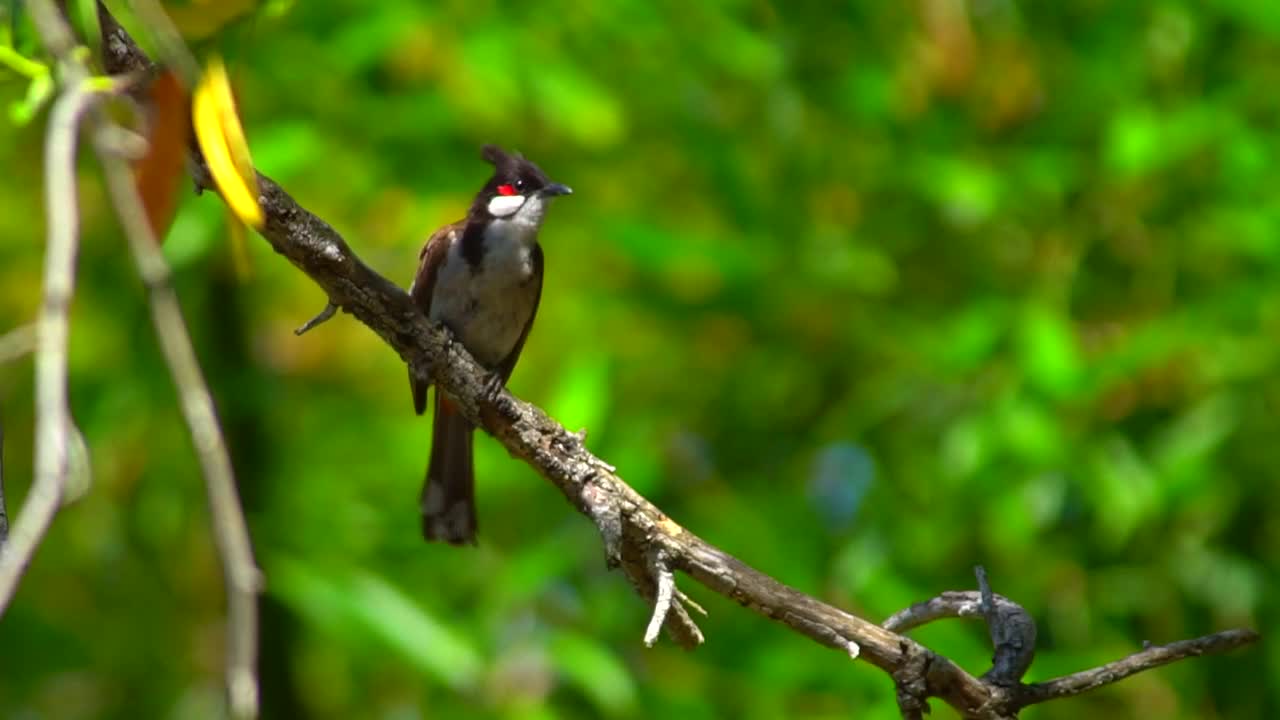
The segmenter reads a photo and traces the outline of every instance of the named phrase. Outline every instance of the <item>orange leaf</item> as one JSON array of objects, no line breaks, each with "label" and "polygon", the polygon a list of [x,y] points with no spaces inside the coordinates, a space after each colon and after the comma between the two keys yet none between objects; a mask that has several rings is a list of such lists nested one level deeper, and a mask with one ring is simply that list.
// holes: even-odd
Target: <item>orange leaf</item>
[{"label": "orange leaf", "polygon": [[189,137],[188,96],[172,71],[166,70],[156,77],[147,90],[145,102],[148,120],[145,133],[148,146],[146,154],[135,162],[133,168],[136,185],[146,211],[147,217],[157,239],[162,240],[173,220],[176,209],[179,182],[184,173]]}]

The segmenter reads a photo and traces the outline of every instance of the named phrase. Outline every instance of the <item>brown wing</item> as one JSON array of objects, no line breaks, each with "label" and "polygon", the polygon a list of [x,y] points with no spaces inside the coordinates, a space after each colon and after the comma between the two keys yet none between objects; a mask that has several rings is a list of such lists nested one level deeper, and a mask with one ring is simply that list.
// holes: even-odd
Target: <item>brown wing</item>
[{"label": "brown wing", "polygon": [[[429,317],[438,272],[444,261],[455,234],[460,233],[465,225],[465,219],[442,227],[433,233],[421,250],[418,268],[410,292],[410,297],[423,313]],[[426,395],[429,384],[418,380],[410,372],[410,382],[415,411],[419,415],[424,413],[426,406]]]},{"label": "brown wing", "polygon": [[543,254],[540,245],[535,244],[532,251],[533,277],[530,281],[536,283],[532,310],[518,340],[510,353],[500,364],[497,369],[505,384],[512,373],[535,319],[540,299],[543,278],[544,262]]}]

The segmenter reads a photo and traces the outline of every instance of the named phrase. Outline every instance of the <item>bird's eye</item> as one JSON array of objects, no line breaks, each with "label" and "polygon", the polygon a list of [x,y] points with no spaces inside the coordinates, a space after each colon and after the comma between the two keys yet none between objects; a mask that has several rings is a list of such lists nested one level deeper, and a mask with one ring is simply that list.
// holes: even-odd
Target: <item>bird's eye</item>
[{"label": "bird's eye", "polygon": [[498,194],[504,196],[511,196],[516,194],[516,188],[510,184],[502,184],[497,187]]}]

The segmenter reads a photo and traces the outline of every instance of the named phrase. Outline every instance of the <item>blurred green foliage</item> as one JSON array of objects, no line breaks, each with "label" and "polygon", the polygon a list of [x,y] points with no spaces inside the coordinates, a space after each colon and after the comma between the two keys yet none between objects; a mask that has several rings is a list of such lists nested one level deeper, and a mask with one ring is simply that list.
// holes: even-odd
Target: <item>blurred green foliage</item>
[{"label": "blurred green foliage", "polygon": [[[511,386],[571,428],[590,428],[589,446],[680,522],[782,581],[873,619],[946,589],[973,587],[972,565],[986,564],[996,588],[1034,612],[1043,638],[1032,680],[1122,657],[1138,647],[1241,625],[1280,630],[1280,453],[1280,182],[1280,4],[1262,1],[801,3],[648,1],[342,2],[270,4],[212,36],[230,61],[258,166],[341,231],[367,262],[406,286],[428,231],[459,216],[487,174],[477,148],[490,141],[521,150],[578,192],[555,206],[543,234],[548,276],[540,317]],[[474,550],[424,545],[419,537],[416,500],[428,453],[429,421],[413,416],[402,364],[371,332],[344,316],[298,339],[290,332],[326,300],[304,276],[255,240],[252,277],[236,280],[218,201],[189,198],[165,248],[228,434],[266,583],[262,662],[268,718],[897,718],[888,679],[685,583],[710,611],[702,650],[640,645],[648,611],[619,574],[606,572],[595,530],[531,471],[484,438],[477,442],[482,541]],[[85,226],[70,356],[73,409],[93,454],[94,488],[59,516],[0,626],[0,716],[62,718],[215,716],[219,704],[223,598],[198,469],[143,305],[145,297],[87,160],[80,206]],[[1174,665],[1026,717],[1259,718],[1280,715],[1280,644],[1269,641],[1244,653]],[[34,317],[42,259],[41,118],[4,129],[0,186],[0,331]],[[31,475],[31,363],[0,367],[8,494],[15,505]],[[981,626],[945,623],[917,637],[977,672],[990,656]],[[4,70],[0,104],[20,103],[28,80]]]}]

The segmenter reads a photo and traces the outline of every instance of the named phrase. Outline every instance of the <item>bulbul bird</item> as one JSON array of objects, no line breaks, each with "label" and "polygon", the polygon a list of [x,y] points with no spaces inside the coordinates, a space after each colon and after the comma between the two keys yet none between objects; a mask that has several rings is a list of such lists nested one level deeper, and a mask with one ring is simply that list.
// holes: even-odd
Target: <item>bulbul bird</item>
[{"label": "bulbul bird", "polygon": [[[543,281],[543,254],[536,238],[551,198],[572,193],[570,187],[551,181],[541,169],[518,154],[509,154],[494,145],[485,145],[481,156],[494,166],[494,172],[476,196],[465,218],[434,231],[421,251],[419,267],[409,291],[412,299],[429,319],[446,325],[480,365],[492,372],[491,391],[498,392],[510,377],[537,313]],[[435,395],[432,448],[421,500],[423,537],[457,545],[474,543],[477,528],[472,457],[473,426],[462,416],[454,402],[437,388]],[[425,410],[428,383],[410,375],[415,410],[420,416]]]}]

